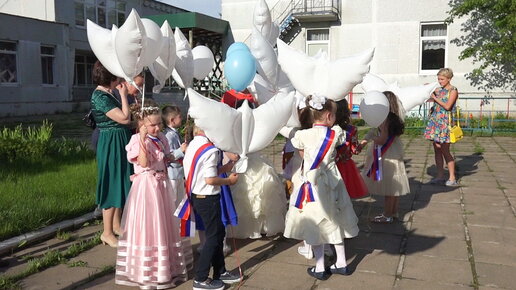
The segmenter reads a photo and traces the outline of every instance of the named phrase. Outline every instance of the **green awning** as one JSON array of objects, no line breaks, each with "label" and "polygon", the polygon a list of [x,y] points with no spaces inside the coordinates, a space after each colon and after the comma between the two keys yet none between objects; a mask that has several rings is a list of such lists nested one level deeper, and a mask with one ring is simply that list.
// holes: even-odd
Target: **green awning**
[{"label": "green awning", "polygon": [[146,16],[144,17],[152,20],[161,26],[166,19],[172,28],[178,27],[182,29],[186,29],[195,28],[220,34],[225,36],[227,34],[229,27],[229,22],[224,20],[193,12],[184,12],[186,13],[166,14],[154,15]]}]

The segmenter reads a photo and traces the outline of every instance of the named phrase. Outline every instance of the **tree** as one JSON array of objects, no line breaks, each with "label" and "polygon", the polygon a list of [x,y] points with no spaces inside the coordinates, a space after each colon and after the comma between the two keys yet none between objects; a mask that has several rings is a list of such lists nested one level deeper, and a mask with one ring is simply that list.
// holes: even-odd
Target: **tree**
[{"label": "tree", "polygon": [[471,57],[474,64],[479,65],[474,70],[466,75],[472,85],[490,94],[493,89],[499,88],[505,91],[516,92],[516,0],[449,0],[451,8],[447,22],[451,23],[458,18],[466,17],[461,29],[463,35],[450,41],[460,47],[465,47],[459,56],[460,61]]}]

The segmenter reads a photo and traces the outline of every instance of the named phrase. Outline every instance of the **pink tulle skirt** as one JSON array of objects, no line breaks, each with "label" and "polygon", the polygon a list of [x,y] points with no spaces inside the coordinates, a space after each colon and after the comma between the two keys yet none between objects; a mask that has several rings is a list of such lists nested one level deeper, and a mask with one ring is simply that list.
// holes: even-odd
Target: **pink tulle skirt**
[{"label": "pink tulle skirt", "polygon": [[187,281],[187,272],[178,225],[173,214],[175,207],[172,188],[166,174],[150,171],[137,175],[134,179],[122,217],[122,227],[123,233],[119,240],[116,265],[116,284],[131,286],[138,286],[142,289],[163,289],[172,287],[183,281]]},{"label": "pink tulle skirt", "polygon": [[368,193],[368,189],[355,163],[352,159],[347,160],[342,160],[337,162],[336,164],[345,184],[347,190],[350,198],[360,198],[366,196]]}]

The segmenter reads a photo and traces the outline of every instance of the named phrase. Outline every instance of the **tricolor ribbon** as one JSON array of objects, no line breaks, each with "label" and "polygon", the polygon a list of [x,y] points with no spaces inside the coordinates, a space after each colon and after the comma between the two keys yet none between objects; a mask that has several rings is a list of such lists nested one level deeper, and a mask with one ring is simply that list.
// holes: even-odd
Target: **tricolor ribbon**
[{"label": "tricolor ribbon", "polygon": [[[327,128],[326,135],[320,147],[312,165],[309,170],[312,170],[318,168],[331,147],[335,137],[335,131],[328,127]],[[309,181],[305,181],[298,192],[296,198],[295,196],[295,201],[294,206],[297,208],[302,209],[306,203],[315,201],[312,185]]]},{"label": "tricolor ribbon", "polygon": [[318,153],[310,169],[311,170],[318,168],[327,153],[331,147],[332,144],[335,136],[335,131],[327,127],[327,130],[325,138],[319,149]]},{"label": "tricolor ribbon", "polygon": [[195,173],[198,162],[203,154],[212,149],[216,147],[211,143],[206,143],[199,148],[194,155],[190,169],[187,177],[185,183],[185,189],[186,193],[185,196],[179,205],[174,214],[176,216],[181,219],[180,229],[181,228],[180,233],[182,237],[195,237],[195,219],[190,199],[191,198],[193,178]]},{"label": "tricolor ribbon", "polygon": [[381,146],[377,145],[374,145],[373,152],[373,162],[371,166],[371,167],[367,173],[367,176],[371,178],[376,181],[381,181],[383,176],[382,156],[383,156],[393,143],[395,138],[394,136],[389,136],[386,143],[385,144]]},{"label": "tricolor ribbon", "polygon": [[308,182],[303,183],[297,195],[296,201],[294,206],[299,209],[303,209],[305,203],[316,201],[315,200],[312,187],[310,182],[306,181]]}]

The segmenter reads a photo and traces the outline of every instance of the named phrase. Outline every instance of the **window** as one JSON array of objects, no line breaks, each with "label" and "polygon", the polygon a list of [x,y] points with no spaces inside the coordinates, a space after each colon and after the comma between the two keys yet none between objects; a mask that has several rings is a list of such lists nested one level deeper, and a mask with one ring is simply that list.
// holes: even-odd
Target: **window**
[{"label": "window", "polygon": [[315,56],[319,51],[326,52],[329,56],[329,29],[311,29],[307,31],[306,46],[306,51],[309,56]]},{"label": "window", "polygon": [[74,85],[77,86],[93,86],[92,76],[92,72],[93,66],[96,60],[94,56],[77,53],[75,57],[75,62]]},{"label": "window", "polygon": [[42,83],[45,84],[54,84],[54,70],[55,48],[50,46],[41,46],[41,55],[42,77]]},{"label": "window", "polygon": [[0,41],[0,83],[18,83],[17,74],[17,43],[15,42]]},{"label": "window", "polygon": [[421,56],[420,59],[420,72],[425,73],[435,73],[441,68],[446,67],[447,34],[447,26],[443,23],[427,23],[425,24],[421,24],[420,45]]},{"label": "window", "polygon": [[89,19],[101,26],[110,29],[113,24],[120,26],[125,22],[125,15],[126,5],[125,1],[115,0],[75,0],[75,22],[77,26],[82,27],[86,26],[86,19]]}]

